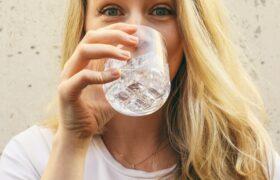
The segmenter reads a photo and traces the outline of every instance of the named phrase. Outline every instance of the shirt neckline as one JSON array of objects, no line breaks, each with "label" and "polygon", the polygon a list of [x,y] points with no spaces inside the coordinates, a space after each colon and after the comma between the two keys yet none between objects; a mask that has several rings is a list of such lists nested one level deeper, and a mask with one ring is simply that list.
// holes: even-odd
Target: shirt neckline
[{"label": "shirt neckline", "polygon": [[99,154],[101,154],[101,155],[109,165],[119,172],[125,175],[130,177],[141,178],[156,178],[168,175],[168,174],[174,170],[177,164],[175,164],[169,168],[158,170],[159,171],[149,172],[141,170],[131,169],[125,167],[114,158],[109,151],[103,141],[100,135],[96,135],[98,136],[94,136],[92,140],[92,145],[95,146]]}]

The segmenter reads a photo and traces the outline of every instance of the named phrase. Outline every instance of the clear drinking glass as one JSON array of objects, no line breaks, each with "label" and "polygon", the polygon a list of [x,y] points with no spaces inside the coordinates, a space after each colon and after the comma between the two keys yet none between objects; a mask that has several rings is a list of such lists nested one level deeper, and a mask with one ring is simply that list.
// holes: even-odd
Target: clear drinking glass
[{"label": "clear drinking glass", "polygon": [[117,80],[103,85],[103,89],[107,100],[115,110],[123,114],[131,116],[141,116],[150,114],[160,109],[167,99],[169,95],[171,86],[170,79],[168,62],[167,61],[167,53],[165,43],[160,33],[154,29],[150,27],[142,25],[138,25],[135,35],[139,38],[139,42],[137,48],[129,48],[122,45],[117,45],[121,48],[131,51],[131,59],[127,61],[122,61],[110,58],[106,59],[104,70],[112,68],[119,68],[121,71],[121,77]]}]

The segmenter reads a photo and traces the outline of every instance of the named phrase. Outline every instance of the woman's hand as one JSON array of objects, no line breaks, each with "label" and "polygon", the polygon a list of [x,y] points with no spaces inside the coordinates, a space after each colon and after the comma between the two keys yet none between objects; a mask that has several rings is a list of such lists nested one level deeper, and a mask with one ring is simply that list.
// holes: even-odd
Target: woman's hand
[{"label": "woman's hand", "polygon": [[[117,23],[94,31],[88,31],[79,44],[70,58],[65,65],[61,75],[61,81],[58,88],[59,96],[59,111],[60,115],[59,122],[59,127],[56,134],[53,139],[52,149],[47,166],[42,176],[41,180],[56,180],[60,179],[77,180],[83,179],[85,159],[88,147],[92,136],[112,118],[113,110],[107,102],[100,86],[105,83],[113,81],[120,77],[120,72],[116,70],[103,71],[101,72],[90,70],[90,68],[86,68],[90,61],[93,62],[96,60],[110,57],[122,60],[128,60],[130,57],[128,51],[122,50],[113,45],[121,44],[128,46],[137,46],[137,39],[130,34],[136,33],[136,26],[121,23]],[[92,87],[90,90],[93,97],[89,97],[88,93],[83,93],[86,87]]]},{"label": "woman's hand", "polygon": [[[60,115],[59,122],[58,135],[72,139],[70,140],[84,141],[88,140],[102,128],[112,117],[115,111],[111,107],[105,99],[105,97],[101,88],[101,84],[107,83],[115,80],[119,78],[120,74],[119,70],[115,69],[100,72],[84,68],[90,63],[88,62],[110,57],[122,60],[126,60],[130,59],[130,54],[129,52],[116,47],[115,45],[120,44],[127,46],[137,46],[137,37],[130,35],[136,32],[136,26],[122,23],[118,23],[96,30],[88,31],[75,50],[73,54],[68,61],[67,61],[61,74],[61,81],[58,87],[59,97],[59,111]],[[93,85],[95,86],[90,86],[93,96],[88,97],[88,93],[83,93],[83,90],[89,85]]]}]

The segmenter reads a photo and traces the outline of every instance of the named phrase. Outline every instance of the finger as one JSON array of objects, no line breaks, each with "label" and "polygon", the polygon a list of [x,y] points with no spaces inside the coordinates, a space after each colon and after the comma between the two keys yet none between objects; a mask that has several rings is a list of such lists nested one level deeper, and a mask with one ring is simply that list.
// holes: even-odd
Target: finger
[{"label": "finger", "polygon": [[93,60],[105,58],[114,58],[120,60],[126,60],[130,59],[131,56],[129,51],[123,50],[114,46],[110,45],[102,44],[81,44],[76,49],[73,56],[71,57],[65,65],[63,70],[61,74],[62,79],[67,79],[83,69],[88,64],[90,60]]},{"label": "finger", "polygon": [[136,46],[138,43],[138,37],[129,34],[120,30],[97,30],[93,31],[88,31],[82,41],[82,43],[96,43],[109,44],[113,45],[122,44],[128,46]]},{"label": "finger", "polygon": [[87,60],[88,59],[93,59],[110,58],[114,58],[122,60],[126,60],[131,57],[129,56],[131,55],[129,51],[124,50],[111,45],[103,44],[83,44],[78,49],[77,55],[79,60],[80,59],[83,60],[83,59]]},{"label": "finger", "polygon": [[100,28],[105,30],[107,29],[111,29],[120,30],[125,32],[129,34],[132,34],[136,32],[137,30],[137,25],[133,24],[123,23],[119,22],[121,23],[116,23],[106,26],[102,28]]},{"label": "finger", "polygon": [[86,69],[84,69],[71,77],[67,80],[63,81],[59,86],[59,93],[61,98],[65,101],[74,101],[78,99],[83,89],[89,85],[96,84],[104,84],[115,80],[119,78],[120,76],[120,70],[116,69],[112,69],[101,72],[94,71]]}]

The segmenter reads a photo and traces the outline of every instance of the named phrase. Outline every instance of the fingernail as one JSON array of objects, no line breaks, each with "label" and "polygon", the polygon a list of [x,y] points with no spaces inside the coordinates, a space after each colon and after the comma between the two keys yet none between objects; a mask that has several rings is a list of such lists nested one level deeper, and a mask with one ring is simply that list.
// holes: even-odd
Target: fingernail
[{"label": "fingernail", "polygon": [[130,58],[131,55],[129,51],[122,50],[121,53],[121,55],[125,57],[126,58]]},{"label": "fingernail", "polygon": [[129,40],[134,42],[138,43],[138,39],[139,41],[138,37],[134,36],[130,35],[132,36],[129,36]]},{"label": "fingernail", "polygon": [[120,70],[118,69],[111,69],[110,72],[111,70],[111,75],[114,77],[119,77],[120,75]]}]

